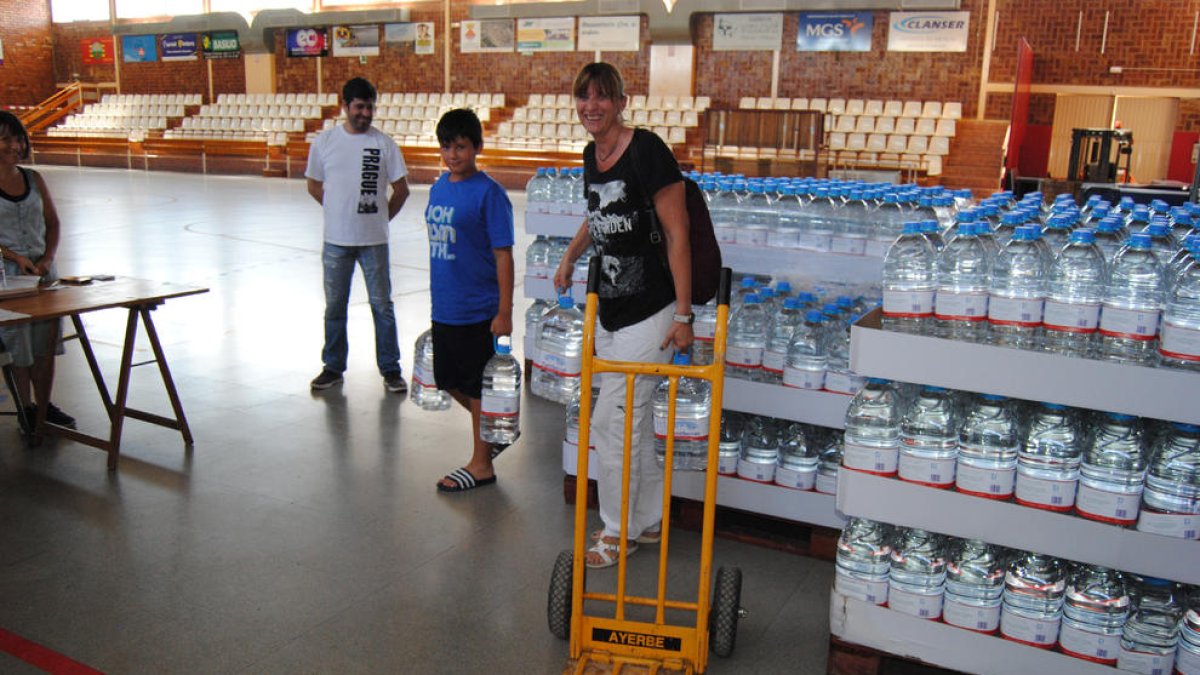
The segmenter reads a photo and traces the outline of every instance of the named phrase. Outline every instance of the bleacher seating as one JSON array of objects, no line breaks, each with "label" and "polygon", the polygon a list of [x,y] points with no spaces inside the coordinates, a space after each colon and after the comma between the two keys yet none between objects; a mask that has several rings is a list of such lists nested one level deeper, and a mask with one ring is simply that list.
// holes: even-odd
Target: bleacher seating
[{"label": "bleacher seating", "polygon": [[47,130],[48,135],[54,137],[95,137],[128,138],[134,140],[144,139],[149,131],[167,129],[171,118],[184,118],[187,106],[200,104],[200,94],[119,95],[107,94],[97,103],[86,104],[80,112],[68,116],[59,124]]},{"label": "bleacher seating", "polygon": [[[591,138],[578,122],[574,99],[570,94],[531,94],[525,105],[515,109],[511,120],[499,124],[493,146],[504,149],[521,149],[577,153],[581,151]],[[678,145],[686,142],[687,129],[699,126],[700,114],[710,106],[710,97],[674,96],[652,96],[639,94],[630,96],[626,115],[632,125],[651,129],[669,145]]]},{"label": "bleacher seating", "polygon": [[[443,93],[387,92],[378,94],[374,118],[374,125],[394,138],[399,145],[414,147],[438,147],[435,132],[436,124],[441,115],[451,109],[465,107],[473,109],[483,123],[490,121],[493,109],[504,108],[506,96],[502,93]],[[344,111],[340,109],[335,117],[324,119],[320,130],[309,132],[305,137],[310,144],[318,133],[344,121]]]}]

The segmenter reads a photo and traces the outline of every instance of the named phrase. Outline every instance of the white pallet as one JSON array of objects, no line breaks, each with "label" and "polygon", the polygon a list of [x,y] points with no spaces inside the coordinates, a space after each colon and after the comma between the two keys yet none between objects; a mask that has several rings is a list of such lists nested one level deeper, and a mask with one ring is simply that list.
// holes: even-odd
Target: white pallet
[{"label": "white pallet", "polygon": [[800,277],[852,284],[878,284],[881,277],[882,260],[876,257],[851,255],[795,249],[788,249],[728,244],[721,244],[722,263],[735,271],[770,275],[777,278],[787,278]]},{"label": "white pallet", "polygon": [[880,310],[873,310],[852,327],[851,348],[851,366],[858,374],[964,390],[996,394],[1029,400],[1053,402],[1087,409],[1123,413],[1164,420],[1200,424],[1200,374],[1175,370],[1114,363],[880,330]]},{"label": "white pallet", "polygon": [[1141,532],[1065,514],[918,485],[899,480],[844,469],[839,471],[837,508],[847,515],[923,529],[964,538],[975,538],[1001,545],[1192,584],[1200,584],[1200,542]]},{"label": "white pallet", "polygon": [[837,429],[844,428],[845,414],[853,396],[824,391],[812,391],[727,377],[724,381],[723,409],[768,416]]},{"label": "white pallet", "polygon": [[525,214],[525,230],[528,234],[570,238],[575,236],[585,219],[583,215],[551,213],[527,210]]}]

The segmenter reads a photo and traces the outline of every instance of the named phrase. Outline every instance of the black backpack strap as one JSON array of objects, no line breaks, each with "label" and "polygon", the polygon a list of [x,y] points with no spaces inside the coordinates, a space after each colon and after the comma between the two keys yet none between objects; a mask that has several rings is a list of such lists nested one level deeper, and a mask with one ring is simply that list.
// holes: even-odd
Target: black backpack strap
[{"label": "black backpack strap", "polygon": [[650,223],[650,242],[657,246],[665,243],[665,236],[660,222],[657,216],[651,195],[647,194],[644,188],[645,184],[640,175],[640,164],[637,149],[637,142],[638,134],[647,132],[639,127],[635,127],[629,146],[630,156],[634,174],[644,198],[644,208]]}]

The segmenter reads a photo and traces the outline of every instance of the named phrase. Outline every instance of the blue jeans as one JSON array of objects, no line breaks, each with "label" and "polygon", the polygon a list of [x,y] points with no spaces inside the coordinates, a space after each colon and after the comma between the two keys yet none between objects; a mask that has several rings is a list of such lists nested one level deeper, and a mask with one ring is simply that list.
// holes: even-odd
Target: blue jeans
[{"label": "blue jeans", "polygon": [[325,369],[338,373],[346,371],[348,351],[347,328],[347,309],[355,263],[362,269],[374,322],[377,366],[381,374],[400,371],[400,355],[396,322],[391,294],[388,244],[349,247],[325,243],[323,250],[324,287],[326,306],[324,315],[325,343],[321,354]]}]

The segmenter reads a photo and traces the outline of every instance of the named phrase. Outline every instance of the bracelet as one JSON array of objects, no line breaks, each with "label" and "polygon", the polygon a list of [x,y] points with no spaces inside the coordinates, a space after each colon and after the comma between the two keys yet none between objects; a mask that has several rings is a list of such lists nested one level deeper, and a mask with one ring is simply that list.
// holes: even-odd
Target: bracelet
[{"label": "bracelet", "polygon": [[673,322],[688,325],[693,325],[695,318],[694,312],[688,314],[673,314],[672,318]]}]

